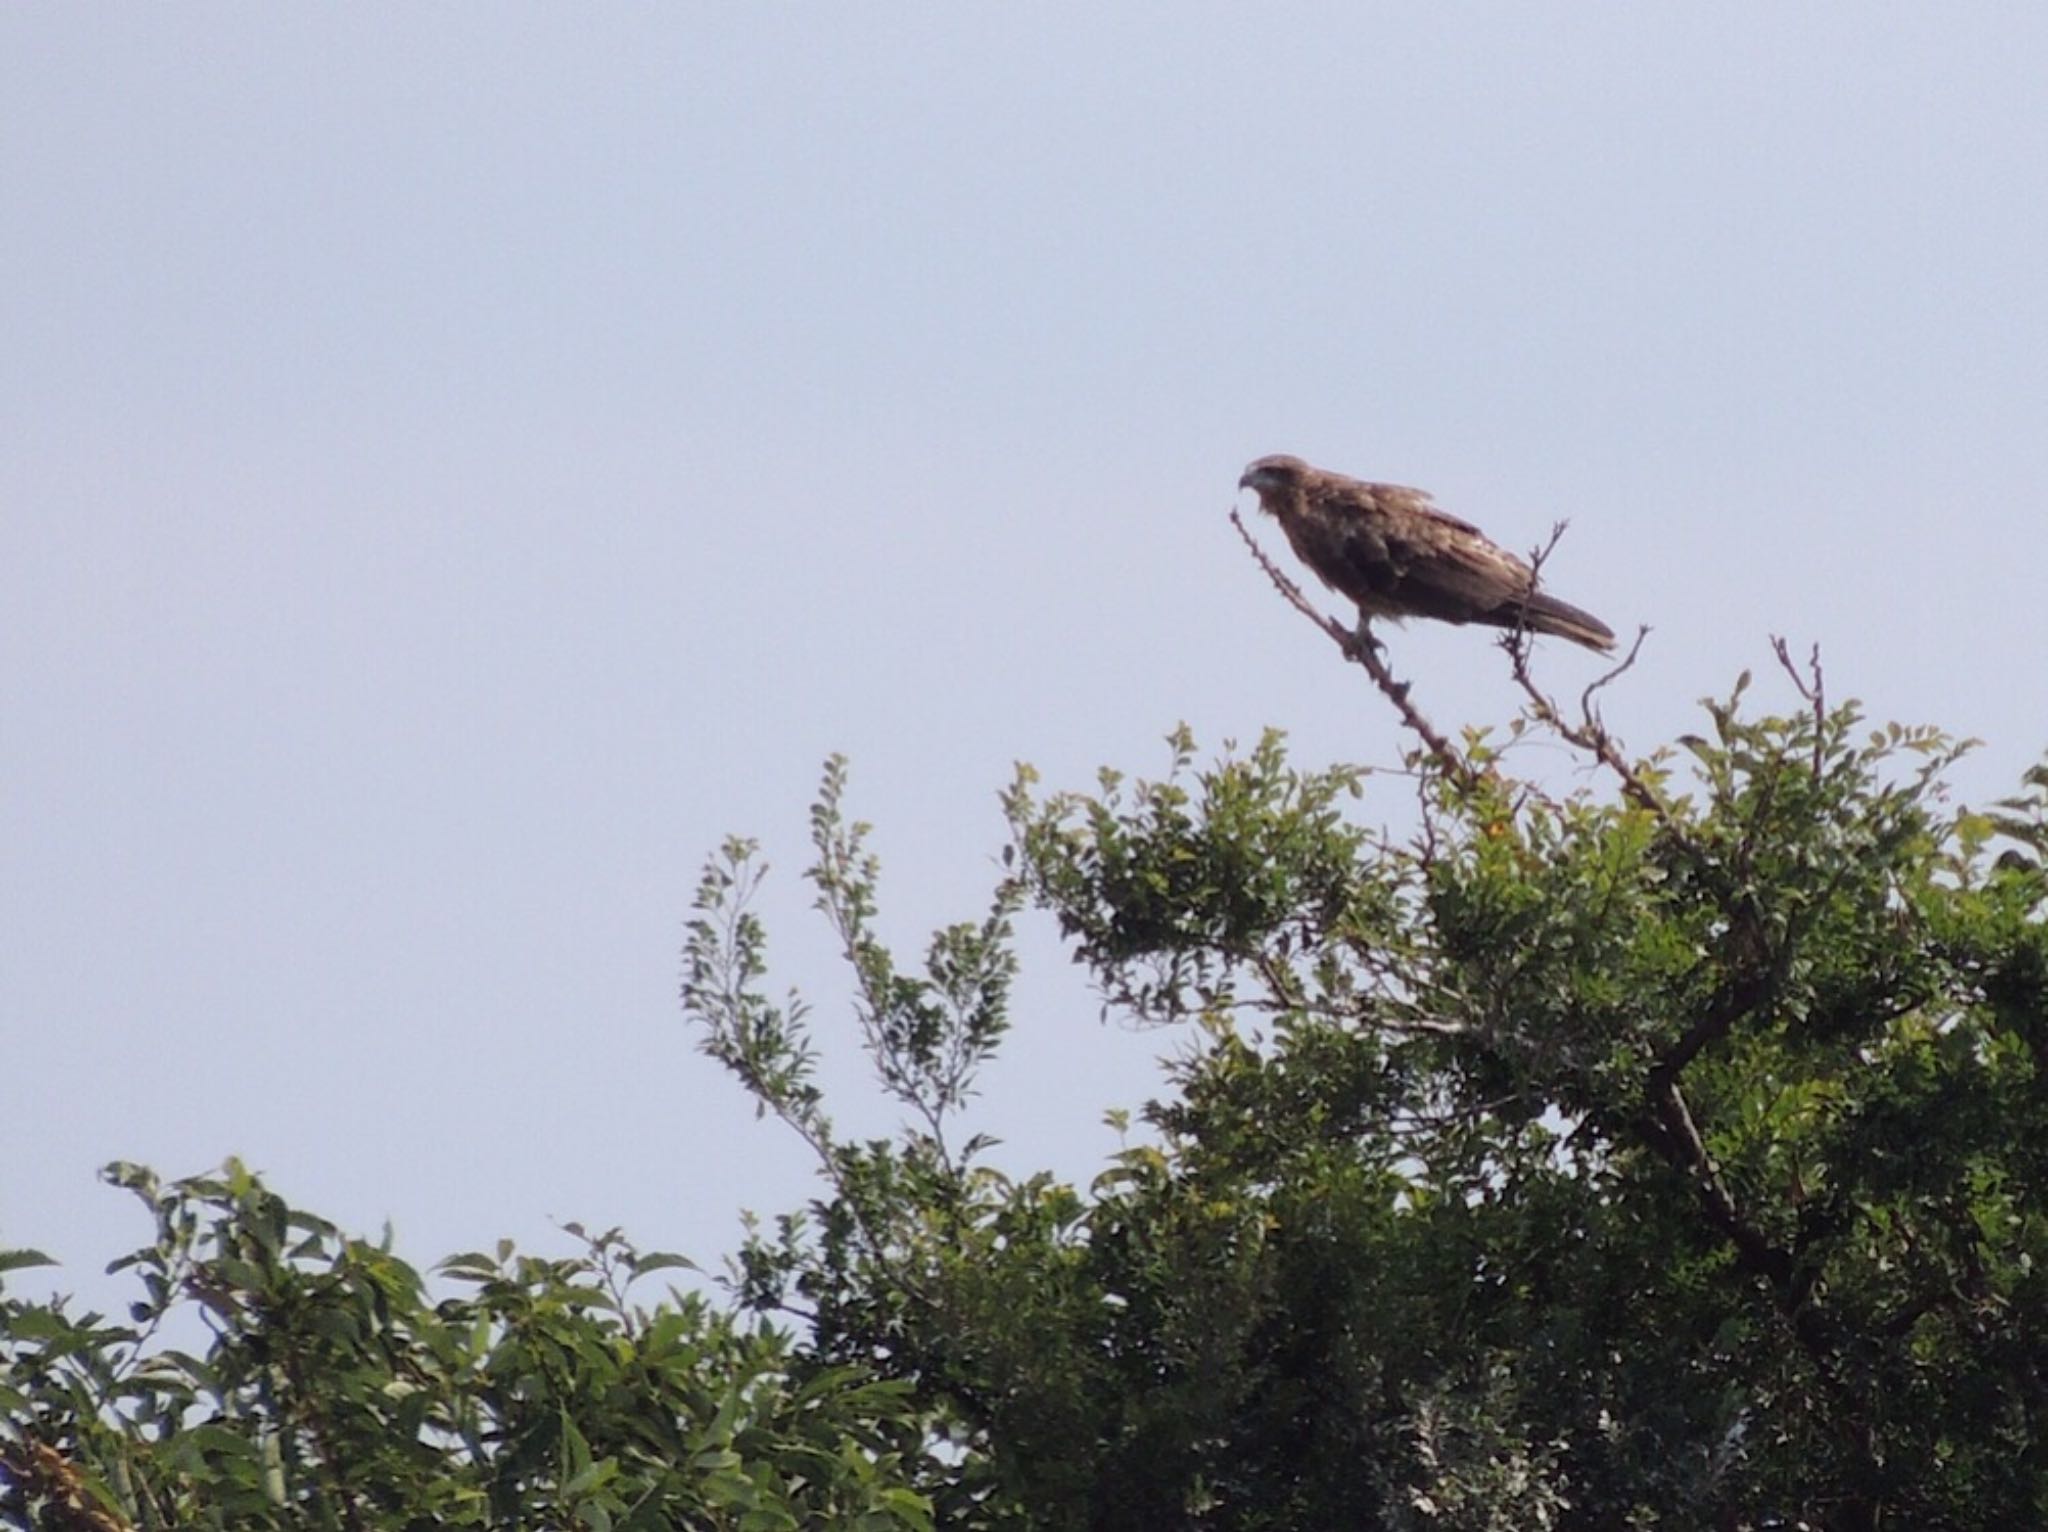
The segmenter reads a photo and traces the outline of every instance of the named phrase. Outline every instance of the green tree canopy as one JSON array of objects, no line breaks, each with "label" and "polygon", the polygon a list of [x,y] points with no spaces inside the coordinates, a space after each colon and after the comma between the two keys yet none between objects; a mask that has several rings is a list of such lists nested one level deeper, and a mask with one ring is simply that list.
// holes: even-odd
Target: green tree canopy
[{"label": "green tree canopy", "polygon": [[[142,1167],[114,1165],[108,1178],[140,1196],[155,1219],[156,1240],[120,1262],[142,1290],[125,1323],[69,1313],[67,1303],[0,1299],[0,1526],[86,1532],[139,1528],[705,1528],[786,1529],[836,1527],[892,1532],[931,1528],[928,1502],[908,1484],[901,1453],[921,1454],[929,1434],[902,1384],[811,1363],[784,1333],[715,1310],[700,1297],[672,1292],[650,1305],[635,1301],[635,1283],[687,1262],[570,1226],[586,1248],[577,1258],[547,1262],[500,1249],[455,1256],[440,1268],[459,1295],[432,1302],[420,1275],[385,1247],[344,1236],[325,1220],[291,1207],[232,1161],[221,1174],[166,1185]],[[208,1337],[204,1356],[155,1341],[167,1319]],[[40,1263],[35,1251],[0,1256],[0,1270]]]},{"label": "green tree canopy", "polygon": [[[726,1303],[632,1286],[675,1262],[606,1232],[570,1261],[481,1253],[443,1263],[444,1299],[393,1254],[292,1209],[240,1169],[169,1185],[132,1166],[112,1172],[151,1209],[157,1238],[125,1263],[142,1290],[126,1323],[0,1298],[0,1526],[1281,1528],[1508,1529],[2008,1528],[2048,1524],[2042,1206],[2048,1125],[2048,767],[1991,811],[1951,805],[1941,780],[1961,747],[1933,729],[1869,728],[1784,655],[1786,711],[1758,711],[1743,683],[1705,708],[1703,730],[1639,759],[1622,751],[1589,701],[1570,714],[1534,686],[1520,639],[1508,647],[1529,708],[1505,734],[1439,735],[1372,649],[1335,630],[1420,741],[1399,769],[1301,768],[1275,733],[1207,764],[1183,730],[1156,780],[1104,771],[1090,792],[1046,791],[1025,767],[1002,796],[1009,837],[989,903],[905,962],[878,936],[878,869],[833,761],[813,813],[810,882],[851,968],[853,1026],[907,1126],[886,1140],[845,1135],[819,1082],[812,1016],[769,990],[757,846],[729,840],[705,868],[686,942],[683,1004],[703,1046],[817,1155],[818,1196],[757,1228],[734,1260]],[[1090,1185],[1000,1164],[964,1122],[979,1072],[1009,1036],[1013,921],[1047,911],[1117,1019],[1176,1030],[1161,1092]],[[1594,768],[1563,794],[1515,773],[1517,741],[1532,728],[1560,738]],[[204,1319],[203,1355],[153,1338],[178,1309]]]},{"label": "green tree canopy", "polygon": [[[918,974],[905,973],[873,934],[877,871],[831,766],[814,818],[818,903],[844,940],[879,1078],[919,1126],[891,1143],[837,1137],[813,1079],[805,1017],[762,994],[762,932],[747,909],[757,849],[733,841],[705,874],[684,996],[710,1050],[818,1150],[829,1193],[745,1251],[746,1301],[804,1315],[819,1355],[903,1379],[950,1418],[960,1456],[930,1489],[948,1525],[1239,1528],[2019,1527],[2047,1519],[2040,1156],[2048,1145],[2048,888],[2033,857],[2048,835],[2048,769],[1992,815],[1949,806],[1941,777],[1961,747],[1933,729],[1868,729],[1782,653],[1796,709],[1757,714],[1742,684],[1705,708],[1707,731],[1630,761],[1588,705],[1574,720],[1533,685],[1520,641],[1507,645],[1531,706],[1506,740],[1437,735],[1373,652],[1337,630],[1423,739],[1404,774],[1295,767],[1275,734],[1202,770],[1184,732],[1161,778],[1044,795],[1026,768],[1004,797],[1012,842],[988,914],[938,933]],[[1048,909],[1115,1014],[1187,1032],[1144,1136],[1086,1188],[1001,1173],[946,1134],[973,1070],[1003,1039],[1010,917],[1027,903]],[[1512,741],[1530,726],[1555,731],[1603,773],[1562,797],[1512,773]],[[1370,827],[1375,791],[1415,804],[1401,836]]]}]

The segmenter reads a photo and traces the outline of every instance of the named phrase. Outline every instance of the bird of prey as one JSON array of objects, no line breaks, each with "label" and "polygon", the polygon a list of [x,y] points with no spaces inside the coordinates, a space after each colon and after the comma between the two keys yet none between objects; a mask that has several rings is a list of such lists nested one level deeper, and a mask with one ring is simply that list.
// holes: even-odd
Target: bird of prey
[{"label": "bird of prey", "polygon": [[1477,528],[1438,509],[1424,490],[1366,482],[1317,468],[1289,455],[1272,455],[1250,463],[1239,483],[1258,492],[1262,509],[1276,518],[1297,555],[1331,588],[1357,603],[1362,631],[1371,618],[1425,617],[1459,624],[1478,623],[1560,636],[1603,653],[1614,648],[1613,632],[1594,616],[1534,588],[1536,578],[1529,564],[1490,541]]}]

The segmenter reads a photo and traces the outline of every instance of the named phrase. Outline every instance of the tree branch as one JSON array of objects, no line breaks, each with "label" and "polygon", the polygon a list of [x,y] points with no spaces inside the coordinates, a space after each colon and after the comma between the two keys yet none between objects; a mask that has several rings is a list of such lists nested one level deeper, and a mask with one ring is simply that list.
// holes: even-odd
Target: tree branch
[{"label": "tree branch", "polygon": [[1650,1111],[1636,1121],[1641,1138],[1692,1185],[1706,1218],[1733,1246],[1738,1267],[1764,1284],[1775,1312],[1813,1366],[1819,1383],[1838,1408],[1838,1434],[1853,1453],[1869,1461],[1868,1429],[1859,1400],[1840,1372],[1838,1348],[1827,1332],[1824,1316],[1810,1302],[1816,1273],[1803,1271],[1791,1251],[1776,1245],[1741,1213],[1705,1146],[1675,1076],[1661,1070],[1654,1073],[1648,1094]]},{"label": "tree branch", "polygon": [[[1651,628],[1641,624],[1627,653],[1607,671],[1596,678],[1581,692],[1578,723],[1567,722],[1559,705],[1536,684],[1530,665],[1533,652],[1525,598],[1523,623],[1501,636],[1499,643],[1510,658],[1513,677],[1529,701],[1531,714],[1565,741],[1596,759],[1619,780],[1625,797],[1655,816],[1668,831],[1677,828],[1668,808],[1623,756],[1617,742],[1607,729],[1594,702],[1595,695],[1633,667]],[[1549,541],[1530,553],[1531,579],[1528,594],[1531,599],[1539,588],[1542,568],[1565,533],[1566,522],[1555,523]]]},{"label": "tree branch", "polygon": [[1710,1220],[1736,1248],[1745,1267],[1769,1282],[1775,1292],[1783,1292],[1789,1285],[1793,1263],[1789,1252],[1773,1245],[1763,1233],[1744,1218],[1710,1157],[1675,1076],[1661,1072],[1652,1079],[1648,1095],[1657,1130],[1650,1136],[1654,1147],[1691,1181]]},{"label": "tree branch", "polygon": [[17,1445],[0,1440],[0,1474],[19,1485],[25,1497],[44,1499],[42,1514],[48,1526],[61,1532],[130,1532],[127,1522],[101,1504],[92,1492],[82,1472],[58,1450],[34,1438],[25,1436]]},{"label": "tree branch", "polygon": [[1771,644],[1776,656],[1802,698],[1811,705],[1814,717],[1814,735],[1812,761],[1812,774],[1817,781],[1823,773],[1826,712],[1824,675],[1818,643],[1812,646],[1808,661],[1810,680],[1802,677],[1790,655],[1787,640],[1773,634]]}]

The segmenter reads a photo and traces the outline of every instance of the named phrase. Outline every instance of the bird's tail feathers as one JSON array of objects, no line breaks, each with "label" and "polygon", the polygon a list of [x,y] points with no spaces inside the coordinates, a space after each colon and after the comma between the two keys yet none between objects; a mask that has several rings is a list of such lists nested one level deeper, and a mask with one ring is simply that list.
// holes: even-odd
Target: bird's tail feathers
[{"label": "bird's tail feathers", "polygon": [[1614,648],[1615,635],[1606,625],[1585,611],[1544,593],[1538,592],[1528,598],[1524,620],[1532,631],[1565,638],[1600,652],[1610,652]]}]

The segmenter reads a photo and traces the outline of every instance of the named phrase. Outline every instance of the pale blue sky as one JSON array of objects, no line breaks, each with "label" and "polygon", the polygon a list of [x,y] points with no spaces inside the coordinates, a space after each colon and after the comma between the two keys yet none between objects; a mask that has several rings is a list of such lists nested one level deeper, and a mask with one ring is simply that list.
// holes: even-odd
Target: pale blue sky
[{"label": "pale blue sky", "polygon": [[[884,859],[886,926],[906,942],[977,907],[1002,835],[993,795],[1020,756],[1076,786],[1100,763],[1153,771],[1178,719],[1212,745],[1281,725],[1306,761],[1392,761],[1400,745],[1385,708],[1266,587],[1223,520],[1244,462],[1273,450],[1424,487],[1514,547],[1572,518],[1551,586],[1614,624],[1657,629],[1609,716],[1640,747],[1694,726],[1693,699],[1768,661],[1767,632],[1823,644],[1836,690],[1988,741],[1962,786],[1995,797],[2048,745],[2048,13],[2035,6],[1598,6],[8,7],[0,23],[0,1241],[51,1248],[77,1286],[147,1231],[92,1170],[117,1155],[184,1174],[238,1152],[302,1203],[368,1230],[389,1214],[419,1260],[576,1217],[712,1259],[733,1245],[740,1206],[776,1212],[811,1192],[801,1157],[693,1047],[675,1008],[679,932],[700,858],[727,829],[760,834],[780,872],[767,907],[782,978],[802,982],[843,1060],[839,972],[796,878],[819,760],[843,749]],[[1010,1140],[998,1162],[1088,1175],[1112,1144],[1102,1110],[1139,1104],[1172,1037],[1104,1027],[1036,921],[1014,1039],[980,1123]],[[1503,719],[1513,700],[1483,634],[1412,628],[1392,652],[1440,723]],[[1594,661],[1551,645],[1549,673],[1575,688]],[[1406,814],[1393,783],[1364,812]]]}]

